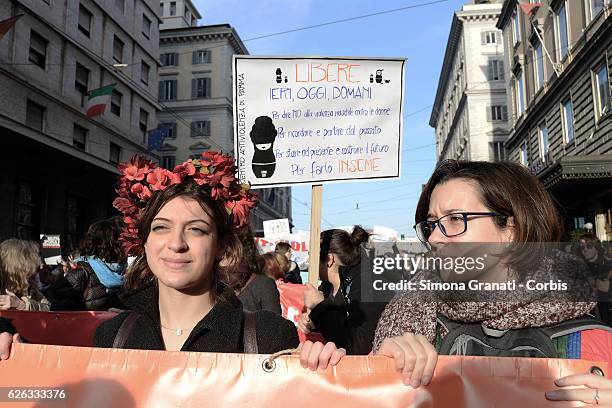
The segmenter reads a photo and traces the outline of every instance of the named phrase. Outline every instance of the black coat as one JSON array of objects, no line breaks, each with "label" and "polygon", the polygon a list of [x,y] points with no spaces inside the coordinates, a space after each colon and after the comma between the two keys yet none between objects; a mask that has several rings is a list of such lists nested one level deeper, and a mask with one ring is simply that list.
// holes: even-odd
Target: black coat
[{"label": "black coat", "polygon": [[119,301],[116,292],[110,291],[101,283],[93,269],[87,262],[82,261],[77,263],[77,268],[69,271],[66,275],[55,282],[45,291],[45,295],[51,303],[51,310],[56,311],[80,311],[84,310],[103,311],[113,308],[125,309],[125,308]]},{"label": "black coat", "polygon": [[[213,352],[243,352],[243,332],[244,316],[242,305],[230,288],[219,284],[217,301],[208,314],[201,319],[193,329],[180,351]],[[149,283],[141,288],[123,295],[120,300],[138,316],[123,348],[130,349],[164,350],[165,348],[160,327],[157,284]],[[297,331],[293,323],[269,311],[257,311],[255,315],[257,344],[259,353],[270,354],[281,350],[295,348],[299,343]],[[100,325],[97,329],[94,338],[94,346],[111,348],[121,324],[130,312],[124,312]]]},{"label": "black coat", "polygon": [[377,323],[387,303],[380,302],[362,301],[361,288],[361,263],[348,267],[340,267],[341,286],[339,290],[335,296],[331,295],[331,285],[325,281],[320,288],[325,294],[325,300],[312,309],[309,316],[315,327],[327,341],[333,341],[337,347],[341,347],[347,349],[347,354],[360,355],[368,354],[371,350]]},{"label": "black coat", "polygon": [[244,289],[239,293],[238,298],[242,303],[244,309],[249,311],[266,310],[270,311],[280,316],[282,312],[280,301],[280,295],[278,289],[274,280],[265,275],[259,275],[258,273],[252,281],[248,283]]}]

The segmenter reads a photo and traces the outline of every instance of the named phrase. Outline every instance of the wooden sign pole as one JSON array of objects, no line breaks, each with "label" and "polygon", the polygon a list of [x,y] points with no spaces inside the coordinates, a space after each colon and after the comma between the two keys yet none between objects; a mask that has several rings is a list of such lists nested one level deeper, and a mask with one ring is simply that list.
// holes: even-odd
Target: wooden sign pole
[{"label": "wooden sign pole", "polygon": [[316,287],[318,286],[319,273],[320,251],[321,216],[322,204],[322,185],[313,185],[311,195],[311,218],[310,231],[309,254],[309,271],[308,282]]}]

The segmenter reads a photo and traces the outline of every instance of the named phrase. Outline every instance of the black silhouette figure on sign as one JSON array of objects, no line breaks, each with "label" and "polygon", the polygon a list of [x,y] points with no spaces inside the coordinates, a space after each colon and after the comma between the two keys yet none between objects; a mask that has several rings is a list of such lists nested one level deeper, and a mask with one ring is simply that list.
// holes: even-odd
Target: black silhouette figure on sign
[{"label": "black silhouette figure on sign", "polygon": [[282,81],[282,70],[279,68],[277,68],[276,71],[276,81],[277,83],[281,83]]},{"label": "black silhouette figure on sign", "polygon": [[[390,83],[390,80],[388,79],[383,79],[382,73],[384,69],[377,69],[376,71],[375,82],[380,84],[385,83]],[[372,84],[373,80],[373,76],[371,73],[370,77],[370,81]]]},{"label": "black silhouette figure on sign", "polygon": [[252,161],[252,170],[257,178],[270,178],[274,174],[276,163],[273,147],[277,132],[271,118],[266,116],[257,117],[250,133],[250,137],[254,147],[254,153]]},{"label": "black silhouette figure on sign", "polygon": [[373,74],[370,74],[370,83],[373,83],[374,81],[374,79]]},{"label": "black silhouette figure on sign", "polygon": [[288,83],[288,78],[286,75],[284,78],[284,82],[287,83]]}]

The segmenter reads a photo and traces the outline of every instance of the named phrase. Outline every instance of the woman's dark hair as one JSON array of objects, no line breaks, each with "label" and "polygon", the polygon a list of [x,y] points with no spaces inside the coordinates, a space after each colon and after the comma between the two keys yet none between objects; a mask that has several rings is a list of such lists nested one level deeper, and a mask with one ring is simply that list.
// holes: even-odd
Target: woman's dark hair
[{"label": "woman's dark hair", "polygon": [[370,234],[359,225],[355,225],[351,234],[341,229],[332,229],[321,232],[321,241],[320,258],[323,262],[330,253],[337,255],[342,264],[348,266],[354,265],[360,262],[360,245],[368,241]]},{"label": "woman's dark hair", "polygon": [[233,265],[223,265],[220,269],[220,280],[226,283],[234,290],[238,290],[244,287],[250,278],[252,274],[262,274],[258,260],[258,252],[254,237],[250,226],[245,226],[238,231],[237,235],[239,242],[239,249],[237,258],[239,262]]},{"label": "woman's dark hair", "polygon": [[[505,227],[509,216],[514,218],[514,243],[519,244],[530,242],[534,243],[557,242],[562,238],[564,228],[553,199],[536,177],[520,164],[512,162],[493,162],[445,160],[437,167],[424,188],[418,202],[415,217],[417,223],[427,219],[431,195],[435,187],[450,180],[462,179],[472,183],[479,194],[482,202],[488,209],[501,215],[494,219],[500,228]],[[506,263],[510,266],[518,266],[520,270],[527,266],[527,260],[533,251],[516,251]]]},{"label": "woman's dark hair", "polygon": [[[236,266],[240,260],[240,246],[236,231],[226,210],[220,206],[218,202],[212,198],[209,192],[194,183],[186,182],[170,186],[162,191],[155,192],[142,213],[138,226],[139,235],[141,242],[146,243],[149,235],[152,222],[163,206],[174,198],[181,197],[194,200],[199,203],[204,212],[209,215],[214,222],[217,234],[219,247],[223,249],[223,256],[217,259],[213,272],[213,289],[219,281],[218,262],[222,258],[228,267]],[[128,289],[138,288],[146,282],[152,280],[154,276],[147,263],[145,253],[136,259],[125,275],[125,284]]]},{"label": "woman's dark hair", "polygon": [[91,256],[107,262],[115,262],[122,263],[126,262],[126,257],[121,247],[119,240],[119,236],[121,232],[121,226],[114,218],[111,218],[98,221],[90,225],[86,234],[80,244],[79,253],[82,256]]}]

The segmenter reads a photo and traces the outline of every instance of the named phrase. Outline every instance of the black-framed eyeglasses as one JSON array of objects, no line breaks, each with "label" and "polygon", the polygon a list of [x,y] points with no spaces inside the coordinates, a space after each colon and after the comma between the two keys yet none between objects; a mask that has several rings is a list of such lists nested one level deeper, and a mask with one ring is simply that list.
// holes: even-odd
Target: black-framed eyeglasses
[{"label": "black-framed eyeglasses", "polygon": [[417,235],[420,241],[426,244],[436,227],[439,226],[441,233],[447,237],[452,237],[460,235],[467,231],[467,223],[469,219],[468,217],[506,217],[502,215],[494,212],[456,212],[445,215],[436,220],[428,220],[422,221],[414,225]]}]

